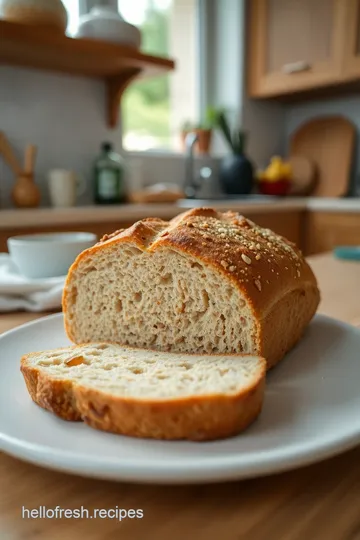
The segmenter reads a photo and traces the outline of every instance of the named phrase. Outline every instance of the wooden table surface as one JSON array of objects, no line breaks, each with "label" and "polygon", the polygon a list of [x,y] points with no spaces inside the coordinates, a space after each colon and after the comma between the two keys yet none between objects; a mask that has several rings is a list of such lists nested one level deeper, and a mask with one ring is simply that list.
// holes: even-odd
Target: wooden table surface
[{"label": "wooden table surface", "polygon": [[[117,538],[128,540],[174,540],[199,538],[209,540],[360,540],[360,447],[354,450],[335,458],[303,469],[259,479],[223,484],[212,484],[200,486],[144,486],[93,480],[51,471],[27,464],[4,454],[0,454],[0,540],[60,540],[65,539],[108,540]],[[335,261],[330,254],[310,258],[322,291],[322,302],[319,311],[360,327],[360,264]],[[43,506],[51,509],[59,506],[64,510],[82,506],[91,512],[95,509],[143,509],[143,519],[128,518],[120,522],[115,519],[22,519],[22,507],[31,509]],[[0,315],[0,333],[41,315],[23,313]]]}]

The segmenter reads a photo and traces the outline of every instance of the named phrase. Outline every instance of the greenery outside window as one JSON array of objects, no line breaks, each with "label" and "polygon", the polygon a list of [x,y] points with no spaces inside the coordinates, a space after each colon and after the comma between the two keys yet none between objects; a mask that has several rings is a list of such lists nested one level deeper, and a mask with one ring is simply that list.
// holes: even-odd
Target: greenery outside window
[{"label": "greenery outside window", "polygon": [[151,150],[160,151],[179,150],[181,126],[185,120],[194,120],[198,113],[197,53],[196,48],[197,41],[196,0],[138,0],[134,3],[127,0],[118,0],[119,11],[128,22],[135,24],[142,30],[142,50],[146,53],[174,58],[176,62],[176,71],[157,78],[132,83],[122,96],[121,113],[124,149],[132,151],[146,151]]}]

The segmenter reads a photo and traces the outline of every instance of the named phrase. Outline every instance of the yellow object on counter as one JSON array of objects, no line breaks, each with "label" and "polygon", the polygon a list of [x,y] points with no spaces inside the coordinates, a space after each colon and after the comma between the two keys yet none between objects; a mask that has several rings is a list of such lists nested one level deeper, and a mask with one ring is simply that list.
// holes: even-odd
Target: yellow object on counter
[{"label": "yellow object on counter", "polygon": [[292,168],[290,163],[283,161],[281,157],[275,156],[271,158],[270,164],[265,171],[261,171],[258,175],[258,180],[262,182],[277,182],[283,180],[291,181],[292,177]]}]

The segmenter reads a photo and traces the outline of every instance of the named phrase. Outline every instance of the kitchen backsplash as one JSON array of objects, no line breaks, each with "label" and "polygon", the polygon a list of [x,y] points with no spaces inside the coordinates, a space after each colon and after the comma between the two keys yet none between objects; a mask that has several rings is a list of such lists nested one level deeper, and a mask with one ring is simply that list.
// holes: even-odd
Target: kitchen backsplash
[{"label": "kitchen backsplash", "polygon": [[[36,181],[42,191],[42,206],[49,206],[46,172],[54,168],[73,169],[86,179],[88,184],[87,192],[79,199],[79,204],[89,204],[93,202],[92,175],[92,164],[102,141],[111,141],[118,150],[121,146],[121,127],[109,131],[105,124],[105,88],[102,82],[76,77],[2,66],[0,70],[0,130],[6,134],[19,159],[23,160],[25,146],[28,142],[39,146],[36,166]],[[250,134],[249,149],[251,156],[261,167],[271,153],[279,151],[286,155],[289,137],[300,124],[318,115],[340,114],[350,119],[360,130],[360,97],[354,96],[334,100],[316,101],[299,104],[271,106],[244,100],[243,122]],[[142,161],[143,180],[145,185],[161,182],[173,182],[179,184],[183,181],[185,172],[184,158],[180,155],[161,156],[149,153],[145,156],[130,154],[127,159],[131,168],[131,163]],[[14,179],[13,173],[0,158],[0,208],[11,207],[10,195]],[[360,196],[360,141],[358,136],[352,184],[354,190]],[[196,168],[207,165],[217,168],[218,160],[197,160]]]},{"label": "kitchen backsplash", "polygon": [[[118,146],[120,138],[120,129],[108,130],[104,124],[105,112],[105,87],[102,83],[84,78],[65,76],[43,72],[9,67],[0,67],[0,130],[6,134],[19,158],[23,159],[24,148],[27,143],[32,143],[38,146],[38,153],[36,167],[36,180],[42,191],[42,205],[48,205],[48,197],[46,175],[48,170],[54,168],[73,169],[85,177],[89,177],[93,161],[103,140],[108,140]],[[0,164],[0,185],[1,207],[10,207],[10,196],[13,180],[13,174],[1,159]],[[83,203],[90,199],[90,192],[81,197]]]},{"label": "kitchen backsplash", "polygon": [[[0,67],[0,130],[6,134],[19,159],[23,159],[24,149],[27,143],[38,145],[38,154],[36,162],[36,182],[40,187],[42,195],[41,206],[49,206],[49,200],[47,184],[47,173],[50,169],[59,168],[72,169],[86,179],[88,185],[86,193],[79,199],[79,204],[90,204],[93,200],[92,177],[92,165],[99,151],[101,142],[106,141],[112,142],[117,150],[121,148],[121,130],[120,126],[114,130],[107,129],[104,123],[105,114],[105,88],[103,83],[84,78],[65,76],[39,71],[6,67]],[[133,162],[143,162],[142,170],[144,185],[160,182],[173,182],[179,184],[183,183],[185,172],[184,156],[171,154],[167,156],[130,154],[127,159],[130,169]],[[14,179],[13,173],[0,157],[0,208],[12,207],[10,195]],[[205,158],[196,160],[195,171],[205,164],[217,168],[217,160]]]}]

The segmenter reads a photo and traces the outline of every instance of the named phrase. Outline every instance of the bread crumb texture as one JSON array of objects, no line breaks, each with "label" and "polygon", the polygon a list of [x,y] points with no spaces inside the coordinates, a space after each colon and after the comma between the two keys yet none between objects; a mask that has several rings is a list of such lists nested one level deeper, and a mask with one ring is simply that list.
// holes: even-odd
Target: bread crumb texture
[{"label": "bread crumb texture", "polygon": [[[169,222],[152,217],[138,222],[128,229],[104,237],[100,243],[80,255],[70,270],[64,293],[63,307],[68,335],[76,343],[95,341],[108,341],[166,351],[196,353],[247,353],[266,356],[270,366],[277,362],[298,339],[315,312],[319,301],[319,293],[314,275],[299,250],[290,242],[268,229],[261,228],[248,219],[234,212],[219,213],[212,209],[198,208],[181,214]],[[273,312],[277,313],[278,333],[285,332],[288,337],[279,339],[281,350],[267,333],[270,319],[273,328]],[[290,313],[288,309],[290,297],[295,304],[296,321],[289,320]]]},{"label": "bread crumb texture", "polygon": [[106,431],[138,437],[175,440],[179,439],[208,440],[228,437],[239,433],[255,420],[262,408],[266,366],[262,358],[249,356],[225,355],[214,356],[175,354],[122,347],[118,345],[104,343],[86,345],[30,354],[22,357],[21,368],[29,392],[35,403],[66,420],[82,420],[92,427]]},{"label": "bread crumb texture", "polygon": [[91,344],[32,354],[29,359],[30,366],[39,368],[51,378],[68,380],[107,392],[113,395],[135,397],[139,399],[167,400],[198,395],[235,394],[257,381],[263,360],[253,356],[219,355],[199,355],[175,354],[131,348],[123,348],[118,345],[104,343],[102,344]]}]

